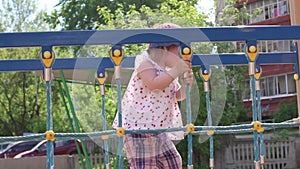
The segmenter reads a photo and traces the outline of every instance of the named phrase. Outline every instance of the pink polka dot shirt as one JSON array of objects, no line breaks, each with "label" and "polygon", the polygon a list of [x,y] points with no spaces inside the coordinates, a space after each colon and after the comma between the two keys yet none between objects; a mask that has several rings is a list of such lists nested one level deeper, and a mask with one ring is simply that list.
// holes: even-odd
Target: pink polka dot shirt
[{"label": "pink polka dot shirt", "polygon": [[[156,90],[152,91],[147,88],[144,84],[142,80],[138,77],[136,72],[134,72],[130,81],[123,97],[122,104],[122,127],[126,129],[133,130],[165,129],[169,128],[180,127],[182,126],[182,119],[180,110],[177,102],[176,95],[176,91],[180,89],[180,85],[177,80],[174,80],[168,87],[163,90]],[[167,135],[173,140],[178,140],[183,139],[183,132],[172,132]],[[112,126],[115,128],[118,126],[118,116],[116,116]],[[156,65],[157,69],[157,74],[159,75],[165,72]]]}]

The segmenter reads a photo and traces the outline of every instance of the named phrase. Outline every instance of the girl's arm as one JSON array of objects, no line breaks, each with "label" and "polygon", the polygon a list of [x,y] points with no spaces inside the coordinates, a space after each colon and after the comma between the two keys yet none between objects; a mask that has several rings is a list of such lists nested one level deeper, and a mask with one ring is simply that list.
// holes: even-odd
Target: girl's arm
[{"label": "girl's arm", "polygon": [[170,74],[166,73],[160,74],[162,75],[157,75],[157,69],[155,69],[153,64],[149,61],[146,60],[142,62],[137,70],[138,72],[138,76],[143,82],[147,87],[148,89],[153,90],[162,90],[169,86],[172,81],[174,80],[172,76]]}]

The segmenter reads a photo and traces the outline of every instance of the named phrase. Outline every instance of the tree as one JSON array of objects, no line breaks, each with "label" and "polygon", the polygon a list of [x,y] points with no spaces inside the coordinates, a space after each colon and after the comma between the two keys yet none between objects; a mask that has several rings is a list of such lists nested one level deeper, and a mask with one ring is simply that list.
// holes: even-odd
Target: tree
[{"label": "tree", "polygon": [[2,0],[2,10],[0,10],[1,22],[2,27],[6,29],[4,30],[8,32],[15,31],[19,32],[22,31],[34,31],[38,29],[42,30],[46,28],[46,26],[42,19],[43,17],[43,12],[41,11],[37,11],[37,1],[35,0]]},{"label": "tree", "polygon": [[[54,10],[51,15],[48,16],[46,20],[49,24],[51,24],[53,28],[58,28],[60,27],[67,30],[90,29],[97,29],[96,23],[101,23],[105,24],[105,18],[99,13],[97,11],[98,8],[103,8],[109,11],[110,14],[114,15],[121,5],[125,13],[126,12],[131,10],[131,6],[135,6],[134,10],[141,11],[139,10],[142,6],[146,6],[152,9],[159,9],[164,1],[162,0],[155,0],[151,1],[141,0],[143,1],[137,0],[95,0],[80,1],[74,0],[60,0],[60,2],[56,5],[62,7],[58,10]],[[193,6],[198,2],[195,0],[189,0],[187,3]],[[173,8],[172,6],[169,7]]]},{"label": "tree", "polygon": [[[1,130],[0,135],[12,136],[13,135],[21,135],[25,132],[46,132],[46,103],[45,88],[39,75],[41,72],[1,72],[0,75],[0,105],[1,105],[0,109],[1,121],[0,128]],[[4,31],[13,32],[46,30],[46,25],[43,21],[43,12],[37,10],[37,2],[34,0],[2,0],[2,7],[0,12],[1,20],[0,24]],[[19,48],[17,49],[0,49],[1,58],[2,60],[11,59],[16,59],[37,58],[41,48]],[[64,115],[61,113],[59,100],[56,96],[58,95],[53,95],[53,103],[54,129],[65,131],[67,130],[63,119]]]},{"label": "tree", "polygon": [[275,122],[281,122],[295,118],[298,116],[298,110],[296,105],[297,105],[295,101],[282,101],[281,103],[280,101],[278,108],[275,113],[274,118]]}]

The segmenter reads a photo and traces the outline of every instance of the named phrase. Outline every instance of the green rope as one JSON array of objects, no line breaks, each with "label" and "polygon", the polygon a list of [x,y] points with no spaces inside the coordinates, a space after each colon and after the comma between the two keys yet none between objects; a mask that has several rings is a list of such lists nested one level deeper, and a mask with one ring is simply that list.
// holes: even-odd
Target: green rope
[{"label": "green rope", "polygon": [[[75,128],[74,127],[71,119],[72,119],[67,105],[63,91],[61,83],[61,81],[58,81],[58,84],[57,82],[58,86],[60,95],[61,95],[62,101],[64,105],[68,119],[69,124],[71,127],[71,131],[74,132],[75,132]],[[75,141],[75,145],[80,159],[83,169],[87,168],[86,167],[85,161],[83,159],[80,147],[79,146],[77,141]]]},{"label": "green rope", "polygon": [[[64,74],[62,70],[60,70],[60,74],[63,84],[65,91],[70,107],[70,108],[73,118],[75,124],[75,128],[77,132],[80,132],[79,122],[76,115],[73,103],[69,93],[68,87],[65,80]],[[92,168],[89,157],[88,158],[88,153],[85,145],[85,141],[84,140],[80,140],[82,144],[82,148],[85,158],[87,166],[88,164],[88,169],[92,169]]]}]

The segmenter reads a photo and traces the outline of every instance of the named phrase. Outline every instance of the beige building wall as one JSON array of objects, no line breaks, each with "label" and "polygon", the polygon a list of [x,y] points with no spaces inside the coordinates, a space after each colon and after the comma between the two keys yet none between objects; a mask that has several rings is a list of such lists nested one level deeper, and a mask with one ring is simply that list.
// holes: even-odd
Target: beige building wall
[{"label": "beige building wall", "polygon": [[[290,10],[291,24],[294,25],[300,25],[300,0],[289,0],[290,6]],[[296,80],[297,99],[298,113],[298,119],[300,116],[300,84],[299,80],[300,79]],[[298,40],[298,51],[300,51],[300,40]],[[298,63],[300,63],[300,53],[298,53]],[[299,128],[299,134],[300,132],[300,126]]]}]

